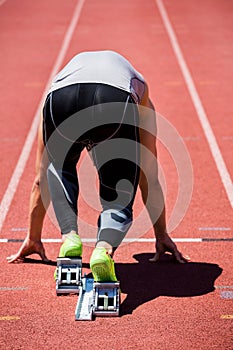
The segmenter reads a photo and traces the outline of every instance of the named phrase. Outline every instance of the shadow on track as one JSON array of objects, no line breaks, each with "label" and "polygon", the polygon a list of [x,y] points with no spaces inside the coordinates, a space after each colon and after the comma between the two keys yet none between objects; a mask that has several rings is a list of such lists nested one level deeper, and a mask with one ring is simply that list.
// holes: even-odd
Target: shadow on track
[{"label": "shadow on track", "polygon": [[[24,259],[23,263],[32,264],[46,265],[55,266],[56,268],[57,264],[57,261],[50,260],[48,261],[43,261],[38,259],[28,258],[24,258]],[[89,263],[84,263],[83,261],[82,266],[84,268],[90,268],[90,267]],[[91,278],[91,275],[90,276]]]},{"label": "shadow on track", "polygon": [[40,259],[26,258],[28,257],[24,258],[23,263],[32,264],[46,265],[50,265],[55,266],[58,264],[56,262],[51,260],[47,261],[39,260]]},{"label": "shadow on track", "polygon": [[219,277],[223,270],[216,264],[197,262],[190,262],[186,264],[178,264],[171,260],[171,256],[165,255],[158,263],[152,263],[148,261],[154,254],[142,253],[133,256],[137,262],[128,264],[116,264],[116,273],[120,280],[122,293],[126,293],[128,295],[121,305],[121,315],[130,314],[139,306],[160,296],[181,297],[190,297],[203,295],[214,291],[214,286],[215,280]]},{"label": "shadow on track", "polygon": [[[177,297],[190,297],[204,295],[214,291],[215,280],[221,275],[222,270],[217,264],[198,262],[190,262],[186,264],[175,263],[172,259],[170,255],[164,255],[159,262],[153,263],[148,261],[154,254],[149,253],[135,254],[134,256],[136,263],[115,263],[116,273],[120,280],[121,292],[128,295],[121,305],[121,316],[131,314],[136,308],[145,303],[155,299],[160,296]],[[56,266],[56,261],[43,262],[43,261],[30,258],[25,258],[24,262],[30,264],[39,264]],[[83,263],[83,268],[89,268],[89,264]],[[86,277],[92,277],[91,272]]]}]

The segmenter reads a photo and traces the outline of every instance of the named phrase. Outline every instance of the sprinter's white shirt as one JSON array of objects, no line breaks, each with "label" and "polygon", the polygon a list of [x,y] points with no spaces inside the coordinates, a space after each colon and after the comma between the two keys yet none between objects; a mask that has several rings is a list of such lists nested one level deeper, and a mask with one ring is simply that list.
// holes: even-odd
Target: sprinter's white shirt
[{"label": "sprinter's white shirt", "polygon": [[54,91],[61,88],[78,83],[100,83],[113,86],[130,93],[137,104],[141,101],[145,88],[145,82],[143,76],[138,72],[134,68],[123,56],[113,51],[97,51],[95,52],[83,52],[75,56],[56,76],[52,82],[50,92]]}]

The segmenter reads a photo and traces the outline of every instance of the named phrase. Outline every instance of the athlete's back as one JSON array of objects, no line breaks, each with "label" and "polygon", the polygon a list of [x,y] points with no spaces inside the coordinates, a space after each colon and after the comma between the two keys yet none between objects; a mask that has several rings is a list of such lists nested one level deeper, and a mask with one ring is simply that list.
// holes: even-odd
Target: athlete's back
[{"label": "athlete's back", "polygon": [[137,103],[140,101],[144,92],[144,85],[145,85],[143,76],[121,55],[113,51],[97,51],[93,52],[83,52],[75,56],[57,75],[53,81],[50,91],[53,91],[66,86],[78,83],[100,83],[110,85],[131,93]]}]

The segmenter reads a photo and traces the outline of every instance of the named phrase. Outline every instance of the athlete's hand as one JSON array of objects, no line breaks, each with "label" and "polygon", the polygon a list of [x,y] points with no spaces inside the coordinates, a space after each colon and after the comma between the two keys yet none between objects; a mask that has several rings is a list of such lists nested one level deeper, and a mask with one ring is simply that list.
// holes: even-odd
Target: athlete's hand
[{"label": "athlete's hand", "polygon": [[41,241],[33,241],[26,237],[22,245],[17,253],[7,257],[7,261],[10,263],[18,263],[23,262],[26,256],[33,254],[38,254],[44,262],[48,262],[50,261],[46,256],[45,251],[43,245]]},{"label": "athlete's hand", "polygon": [[176,261],[180,263],[185,263],[189,261],[191,259],[187,256],[183,256],[181,252],[179,252],[176,246],[176,245],[171,239],[167,233],[163,233],[165,234],[159,235],[156,238],[156,252],[153,258],[150,259],[150,262],[157,262],[164,253],[167,252],[171,253]]}]

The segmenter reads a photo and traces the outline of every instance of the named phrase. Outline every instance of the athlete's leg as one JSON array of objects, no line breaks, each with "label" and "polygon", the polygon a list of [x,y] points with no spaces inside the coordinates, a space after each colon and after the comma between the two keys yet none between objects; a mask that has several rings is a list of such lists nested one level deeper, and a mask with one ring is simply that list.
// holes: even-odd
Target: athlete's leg
[{"label": "athlete's leg", "polygon": [[92,157],[97,168],[100,182],[100,198],[103,210],[99,218],[98,226],[99,226],[97,241],[97,247],[103,247],[107,248],[110,254],[118,247],[125,236],[132,222],[132,208],[138,184],[139,176],[139,148],[138,119],[138,111],[130,96],[124,92],[110,87],[102,86],[99,90],[99,99],[102,104],[100,112],[96,108],[95,115],[96,119],[100,113],[106,119],[116,115],[116,121],[121,123],[101,127],[96,137],[102,137],[102,140],[92,150]]},{"label": "athlete's leg", "polygon": [[77,225],[77,212],[78,186],[78,180],[76,170],[76,163],[69,164],[65,163],[62,169],[59,169],[54,163],[50,163],[48,170],[48,183],[54,210],[62,234],[66,234],[72,232],[70,231],[78,232]]},{"label": "athlete's leg", "polygon": [[[79,158],[84,145],[74,142],[70,139],[68,134],[63,135],[61,131],[69,131],[69,128],[63,128],[64,123],[68,122],[71,115],[74,115],[77,110],[77,98],[78,86],[73,86],[62,89],[53,93],[47,98],[44,110],[44,139],[50,162],[47,173],[49,188],[54,210],[59,224],[62,235],[64,241],[72,235],[72,239],[76,244],[78,231],[77,224],[77,203],[79,188],[76,167]],[[75,249],[74,254],[81,253],[81,243],[79,243],[79,249]],[[62,245],[60,252],[65,249]]]}]

